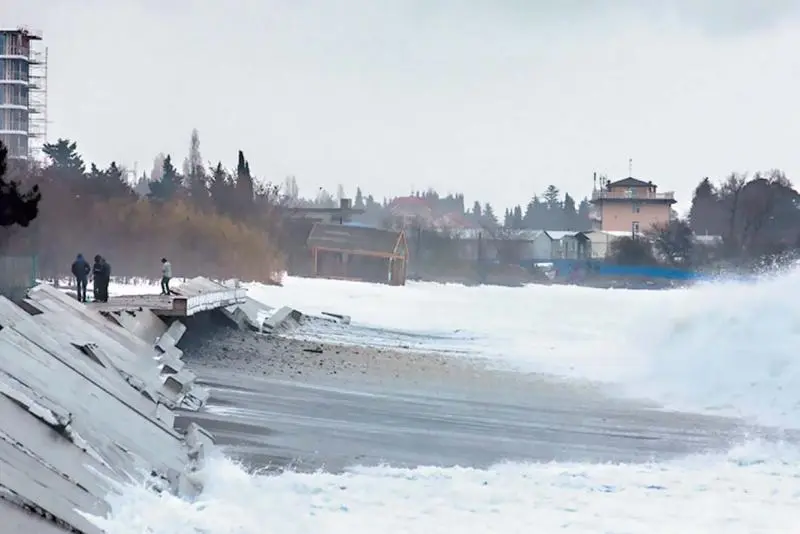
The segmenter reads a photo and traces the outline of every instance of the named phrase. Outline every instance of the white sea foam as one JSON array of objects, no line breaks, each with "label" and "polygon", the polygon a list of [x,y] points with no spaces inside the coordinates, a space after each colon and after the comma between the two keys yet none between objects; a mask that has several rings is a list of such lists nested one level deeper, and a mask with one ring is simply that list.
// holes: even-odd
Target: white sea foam
[{"label": "white sea foam", "polygon": [[800,456],[795,448],[753,441],[722,455],[699,455],[665,463],[636,465],[544,464],[503,464],[487,470],[424,467],[410,470],[381,467],[355,468],[343,475],[286,473],[279,476],[250,476],[227,459],[214,459],[203,473],[206,487],[202,497],[190,503],[168,495],[158,496],[141,487],[131,487],[110,499],[114,511],[111,519],[93,519],[110,534],[288,534],[378,532],[386,534],[413,533],[502,534],[540,532],[590,533],[613,532],[636,534],[690,532],[694,534],[790,532],[800,523]]},{"label": "white sea foam", "polygon": [[[616,393],[653,399],[676,409],[742,416],[761,423],[800,428],[800,298],[800,270],[758,281],[717,283],[670,291],[603,290],[568,286],[529,286],[524,288],[480,287],[418,283],[397,287],[308,279],[287,278],[285,287],[250,286],[251,296],[270,304],[290,305],[309,313],[332,311],[350,315],[354,325],[402,330],[434,336],[410,340],[386,334],[375,343],[412,344],[412,348],[455,351],[486,358],[491,364],[513,369],[604,382]],[[339,329],[335,331],[338,340],[348,331]]]},{"label": "white sea foam", "polygon": [[[205,492],[192,503],[132,486],[111,497],[112,517],[94,520],[110,534],[263,534],[380,532],[385,533],[602,533],[730,533],[793,532],[800,523],[800,452],[791,445],[751,441],[724,454],[696,455],[677,460],[640,465],[565,464],[502,464],[487,470],[427,467],[410,470],[359,466],[342,475],[285,473],[279,476],[251,476],[225,458],[214,458],[204,470]],[[742,414],[763,422],[799,426],[800,377],[796,347],[800,337],[800,305],[794,295],[800,287],[800,272],[756,283],[726,283],[665,292],[598,290],[573,287],[477,288],[418,283],[399,288],[317,280],[288,279],[285,288],[251,286],[251,295],[272,305],[291,305],[307,312],[334,311],[351,315],[355,324],[435,335],[430,347],[458,349],[507,367],[606,382],[618,393],[653,398],[683,409]]]}]

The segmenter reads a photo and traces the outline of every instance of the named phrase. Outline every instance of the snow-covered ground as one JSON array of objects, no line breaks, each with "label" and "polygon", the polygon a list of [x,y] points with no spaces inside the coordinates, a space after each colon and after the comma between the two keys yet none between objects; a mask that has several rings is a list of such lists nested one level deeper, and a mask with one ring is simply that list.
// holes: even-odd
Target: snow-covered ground
[{"label": "snow-covered ground", "polygon": [[[755,283],[725,283],[672,291],[636,291],[534,286],[520,289],[414,283],[402,288],[320,280],[287,279],[284,287],[250,286],[252,296],[272,305],[289,305],[309,313],[332,311],[350,315],[356,327],[368,328],[380,342],[380,328],[390,328],[422,347],[481,357],[501,367],[552,374],[571,379],[603,381],[613,393],[651,399],[688,411],[737,414],[758,422],[800,429],[800,302],[795,296],[800,288],[800,271]],[[102,521],[109,534],[282,533],[409,532],[430,534],[439,532],[512,533],[546,532],[593,533],[724,533],[793,532],[800,520],[800,453],[794,446],[755,441],[740,444],[724,454],[702,455],[646,465],[538,464],[503,464],[487,470],[424,467],[413,470],[356,467],[346,475],[288,473],[274,477],[249,475],[223,457],[212,461],[204,472],[206,492],[193,504],[129,487],[114,499],[115,517]]]}]

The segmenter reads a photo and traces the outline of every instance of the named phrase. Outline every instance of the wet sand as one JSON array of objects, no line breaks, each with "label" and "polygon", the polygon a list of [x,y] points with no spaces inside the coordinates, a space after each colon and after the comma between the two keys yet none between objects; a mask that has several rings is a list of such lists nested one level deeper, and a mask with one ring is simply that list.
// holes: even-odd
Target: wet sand
[{"label": "wet sand", "polygon": [[399,350],[335,345],[264,336],[216,325],[190,330],[182,343],[187,362],[213,391],[209,406],[201,414],[183,414],[180,421],[196,420],[215,434],[225,451],[254,468],[341,469],[354,464],[428,465],[485,467],[504,461],[590,461],[640,462],[726,448],[754,432],[769,433],[745,427],[731,419],[659,411],[646,404],[608,398],[595,386],[557,381],[539,376],[489,370],[476,362],[435,354],[422,354]]}]

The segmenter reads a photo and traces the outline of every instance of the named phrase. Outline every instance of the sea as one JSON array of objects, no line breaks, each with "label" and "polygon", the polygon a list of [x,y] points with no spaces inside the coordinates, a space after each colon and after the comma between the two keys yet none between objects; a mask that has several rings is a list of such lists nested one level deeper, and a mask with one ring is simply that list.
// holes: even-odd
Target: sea
[{"label": "sea", "polygon": [[771,429],[770,435],[742,433],[723,447],[637,461],[588,461],[560,454],[557,460],[499,460],[492,465],[350,465],[336,470],[260,472],[245,468],[218,449],[199,474],[205,490],[192,500],[152,492],[143,484],[120,485],[108,498],[113,510],[110,516],[90,519],[110,534],[216,534],[471,533],[749,533],[794,532],[800,523],[800,449],[790,437],[800,426],[800,269],[743,281],[716,281],[668,291],[628,290],[536,285],[514,288],[413,282],[404,287],[286,277],[283,287],[249,284],[249,295],[272,306],[291,306],[311,315],[327,312],[349,315],[350,325],[311,322],[291,334],[301,338],[449,353],[453,358],[469,358],[499,370],[538,375],[555,383],[593,384],[611,398],[648,403],[661,411],[733,418],[745,425]]}]

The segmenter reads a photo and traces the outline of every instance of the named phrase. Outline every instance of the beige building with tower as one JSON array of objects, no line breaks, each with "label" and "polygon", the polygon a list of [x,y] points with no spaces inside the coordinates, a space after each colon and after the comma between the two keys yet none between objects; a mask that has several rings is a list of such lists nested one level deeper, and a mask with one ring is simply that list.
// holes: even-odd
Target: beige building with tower
[{"label": "beige building with tower", "polygon": [[672,216],[672,207],[676,202],[673,192],[657,192],[657,186],[651,182],[646,182],[632,177],[628,177],[614,182],[608,182],[601,184],[599,189],[593,190],[591,202],[594,207],[593,222],[594,229],[609,232],[628,232],[632,235],[643,233],[655,225],[668,223]]}]

